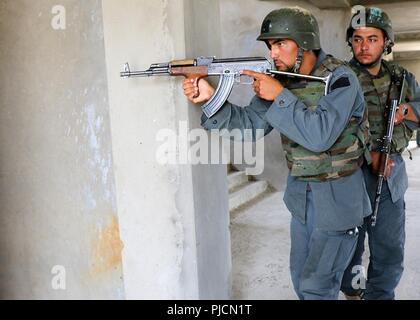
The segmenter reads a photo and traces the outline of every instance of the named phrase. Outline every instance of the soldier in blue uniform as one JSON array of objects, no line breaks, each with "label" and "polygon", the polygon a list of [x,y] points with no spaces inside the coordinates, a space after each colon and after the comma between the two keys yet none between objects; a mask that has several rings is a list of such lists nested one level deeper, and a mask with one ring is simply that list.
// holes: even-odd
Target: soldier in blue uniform
[{"label": "soldier in blue uniform", "polygon": [[[243,108],[226,102],[212,118],[202,117],[202,126],[207,129],[249,129],[255,131],[261,129],[267,134],[274,128],[280,132],[288,166],[290,170],[283,200],[292,215],[290,265],[292,281],[299,299],[337,299],[343,274],[354,252],[357,241],[357,227],[363,223],[363,218],[371,213],[371,207],[360,167],[364,160],[365,143],[368,132],[363,94],[356,75],[339,60],[325,54],[320,45],[318,24],[313,15],[304,9],[295,7],[275,10],[264,19],[258,39],[266,43],[277,70],[320,76],[332,74],[332,79],[328,94],[324,95],[324,83],[305,80],[279,80],[269,75],[248,71],[242,73],[254,78],[253,88],[256,94],[249,105]],[[183,81],[184,94],[194,103],[206,102],[213,94],[215,89],[202,79],[197,82],[187,80]]]},{"label": "soldier in blue uniform", "polygon": [[[398,284],[403,272],[403,266],[405,235],[405,208],[404,195],[408,186],[408,180],[404,161],[401,155],[402,151],[406,148],[413,133],[418,127],[420,111],[420,89],[414,75],[407,71],[406,88],[403,94],[403,102],[398,108],[392,142],[391,166],[387,170],[387,180],[383,183],[376,226],[371,226],[370,217],[366,218],[361,230],[355,255],[344,276],[342,286],[342,290],[349,299],[381,299],[394,299],[395,295],[394,291]],[[371,138],[370,148],[372,157],[372,164],[362,166],[369,195],[373,204],[376,191],[380,144],[379,140],[385,135],[387,120],[385,114],[389,96],[391,73],[395,70],[396,74],[402,73],[403,68],[397,64],[388,62],[382,59],[383,55],[389,54],[394,43],[394,35],[390,19],[384,11],[375,7],[365,8],[365,25],[355,26],[353,19],[347,31],[348,44],[352,47],[353,57],[349,64],[357,75],[363,89],[367,107]],[[362,279],[361,265],[366,232],[368,237],[370,256],[366,282]],[[360,17],[357,12],[354,18]]]}]

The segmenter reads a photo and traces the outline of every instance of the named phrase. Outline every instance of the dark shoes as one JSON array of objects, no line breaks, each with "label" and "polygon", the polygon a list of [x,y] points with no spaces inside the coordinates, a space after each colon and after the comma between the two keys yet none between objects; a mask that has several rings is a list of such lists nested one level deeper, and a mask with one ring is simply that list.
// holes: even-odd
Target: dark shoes
[{"label": "dark shoes", "polygon": [[363,292],[362,290],[358,290],[358,291],[350,293],[347,293],[343,292],[344,296],[345,296],[346,300],[363,300]]}]

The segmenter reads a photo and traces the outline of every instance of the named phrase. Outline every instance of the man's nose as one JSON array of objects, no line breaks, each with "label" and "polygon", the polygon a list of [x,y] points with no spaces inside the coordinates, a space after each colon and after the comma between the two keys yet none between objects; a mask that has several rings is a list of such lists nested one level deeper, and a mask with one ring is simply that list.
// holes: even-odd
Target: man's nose
[{"label": "man's nose", "polygon": [[362,50],[365,51],[369,50],[369,46],[367,42],[368,41],[363,41],[361,47]]},{"label": "man's nose", "polygon": [[277,57],[278,55],[278,53],[276,49],[272,49],[270,52],[270,55],[272,59]]}]

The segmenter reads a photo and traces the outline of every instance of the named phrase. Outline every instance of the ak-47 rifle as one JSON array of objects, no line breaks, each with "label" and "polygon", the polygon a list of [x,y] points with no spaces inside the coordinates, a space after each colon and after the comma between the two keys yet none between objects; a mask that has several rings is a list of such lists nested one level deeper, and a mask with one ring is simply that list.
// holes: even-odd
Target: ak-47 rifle
[{"label": "ak-47 rifle", "polygon": [[200,57],[195,59],[177,60],[166,63],[158,63],[152,64],[148,70],[142,71],[131,71],[128,62],[124,66],[124,70],[120,74],[121,77],[144,77],[160,75],[183,76],[187,78],[197,80],[209,76],[221,76],[216,90],[212,97],[206,103],[202,105],[202,109],[208,118],[212,117],[220,108],[228,98],[235,82],[241,84],[241,76],[240,72],[243,70],[250,70],[262,73],[271,74],[276,74],[284,76],[302,78],[317,81],[321,81],[325,83],[325,94],[327,94],[331,78],[331,74],[325,77],[320,77],[280,71],[273,70],[270,62],[265,57],[255,57],[235,58],[217,59],[214,57]]},{"label": "ak-47 rifle", "polygon": [[406,75],[405,69],[400,75],[396,75],[395,70],[393,70],[391,77],[390,102],[386,134],[380,140],[381,144],[378,177],[373,213],[371,217],[371,225],[374,227],[376,223],[383,183],[386,178],[385,173],[391,153],[392,139],[395,122],[396,111],[401,103],[403,95]]}]

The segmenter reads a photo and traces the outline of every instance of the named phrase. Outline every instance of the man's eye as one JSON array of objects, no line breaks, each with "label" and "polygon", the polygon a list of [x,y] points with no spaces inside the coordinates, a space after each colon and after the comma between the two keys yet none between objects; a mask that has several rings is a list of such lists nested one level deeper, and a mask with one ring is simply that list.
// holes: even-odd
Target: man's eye
[{"label": "man's eye", "polygon": [[369,42],[372,43],[378,42],[377,41],[377,39],[369,39]]}]

